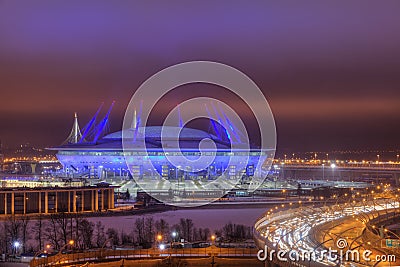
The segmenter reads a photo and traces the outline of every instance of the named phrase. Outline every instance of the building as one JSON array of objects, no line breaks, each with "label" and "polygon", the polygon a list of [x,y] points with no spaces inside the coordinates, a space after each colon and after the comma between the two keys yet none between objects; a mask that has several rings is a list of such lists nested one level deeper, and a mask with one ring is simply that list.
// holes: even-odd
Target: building
[{"label": "building", "polygon": [[84,186],[84,182],[81,180],[64,179],[50,178],[35,177],[25,176],[20,176],[22,177],[16,176],[6,175],[4,176],[0,176],[0,187],[3,188],[30,187],[28,188],[43,187],[77,187]]},{"label": "building", "polygon": [[[233,139],[227,130],[222,131],[217,135],[202,130],[184,127],[164,126],[151,126],[143,127],[137,126],[132,128],[108,134],[100,138],[100,133],[104,127],[104,118],[96,127],[92,126],[94,119],[89,122],[82,134],[79,128],[76,114],[70,137],[60,146],[49,149],[58,151],[56,155],[63,167],[64,172],[69,176],[78,175],[89,178],[108,178],[128,176],[137,180],[150,180],[156,177],[161,177],[167,180],[214,180],[222,175],[229,180],[251,179],[255,174],[258,162],[267,158],[267,152],[251,146],[250,150],[232,149]],[[187,160],[183,166],[171,163],[171,159],[180,155],[190,160],[190,165]],[[195,161],[201,155],[212,163],[203,169],[204,163]],[[238,166],[243,162],[229,163],[233,155],[241,161],[246,161],[246,165]],[[206,147],[212,143],[216,145],[212,148],[200,151],[199,146],[200,142]],[[89,142],[87,133],[91,127],[97,129]],[[128,142],[133,145],[123,149],[123,142]],[[145,149],[135,145],[135,143],[145,143]],[[179,141],[179,149],[174,148]],[[175,140],[178,132],[179,140]],[[233,129],[230,124],[227,128]]]},{"label": "building", "polygon": [[29,214],[45,214],[61,212],[88,212],[103,211],[114,208],[114,191],[115,187],[100,183],[96,186],[76,187],[56,187],[16,188],[0,189],[0,215]]}]

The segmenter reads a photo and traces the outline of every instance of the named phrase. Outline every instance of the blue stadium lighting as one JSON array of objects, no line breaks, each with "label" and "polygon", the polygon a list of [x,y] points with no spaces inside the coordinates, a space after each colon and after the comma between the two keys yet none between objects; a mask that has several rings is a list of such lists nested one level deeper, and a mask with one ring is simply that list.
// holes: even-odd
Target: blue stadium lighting
[{"label": "blue stadium lighting", "polygon": [[85,140],[88,136],[90,131],[93,127],[98,115],[102,108],[104,103],[102,103],[98,109],[95,114],[89,122],[85,127],[84,129],[84,133],[82,135],[81,140],[80,138],[79,143],[81,143],[85,141]]},{"label": "blue stadium lighting", "polygon": [[109,116],[113,107],[115,103],[115,101],[113,101],[107,113],[103,119],[100,123],[97,128],[97,131],[95,137],[93,141],[95,143],[97,142],[101,134],[103,133],[109,118]]},{"label": "blue stadium lighting", "polygon": [[[217,136],[202,130],[175,126],[140,126],[141,121],[142,103],[138,115],[134,117],[135,120],[130,128],[104,135],[105,124],[107,123],[113,104],[109,109],[106,115],[98,126],[94,140],[86,140],[76,143],[66,143],[50,149],[58,151],[56,155],[66,173],[90,178],[127,177],[138,179],[153,179],[159,176],[165,179],[198,180],[214,180],[223,174],[228,179],[234,179],[238,177],[250,177],[255,175],[254,168],[257,164],[260,157],[266,157],[268,153],[250,145],[250,152],[245,152],[232,148],[231,133],[222,126],[226,134],[222,134],[215,120],[210,121]],[[172,157],[182,155],[191,161],[182,166],[170,162],[168,157]],[[126,141],[131,142],[145,142],[145,150],[136,146],[123,150],[122,143]],[[199,142],[212,142],[216,147],[200,151]],[[179,148],[174,148],[167,143],[176,140],[176,132],[179,132]],[[232,165],[231,159],[233,155],[237,158],[245,157]],[[165,138],[161,146],[161,131]],[[241,162],[246,162],[244,166],[240,167]],[[218,118],[222,121],[221,116],[217,112]],[[248,161],[244,159],[248,155]],[[88,125],[93,122],[93,118]],[[199,157],[202,155],[207,157]]]},{"label": "blue stadium lighting", "polygon": [[[221,136],[217,126],[214,120],[212,119],[210,119],[213,129],[216,135],[220,140],[221,138]],[[213,118],[212,117],[206,104],[205,106],[206,110],[208,114],[209,118]]]}]

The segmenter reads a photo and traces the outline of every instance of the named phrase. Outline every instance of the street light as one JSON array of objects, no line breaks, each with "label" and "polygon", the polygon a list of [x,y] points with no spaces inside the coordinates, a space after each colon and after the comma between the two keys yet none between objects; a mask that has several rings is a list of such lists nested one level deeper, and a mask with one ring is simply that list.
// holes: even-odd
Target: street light
[{"label": "street light", "polygon": [[169,252],[170,250],[170,258],[172,254],[171,254],[172,252],[173,242],[177,242],[175,240],[178,235],[179,234],[175,231],[174,230],[171,234],[173,238],[171,241],[170,247]]},{"label": "street light", "polygon": [[161,241],[162,240],[162,236],[163,235],[159,234],[157,236],[157,241]]},{"label": "street light", "polygon": [[178,233],[174,231],[175,232],[171,232],[173,233],[171,234],[175,242],[175,237],[179,236],[178,235]]},{"label": "street light", "polygon": [[74,240],[70,239],[72,240],[70,240],[60,248],[59,252],[56,254],[62,254],[63,249],[67,247],[69,245],[72,247],[74,244]]},{"label": "street light", "polygon": [[20,244],[18,241],[15,241],[13,244],[16,249],[19,248]]},{"label": "street light", "polygon": [[15,254],[14,255],[18,254],[17,253],[17,251],[20,246],[20,242],[18,241],[14,241],[13,246],[15,250]]},{"label": "street light", "polygon": [[332,170],[332,178],[334,181],[334,169],[336,168],[336,164],[334,163],[333,162],[330,166]]},{"label": "street light", "polygon": [[49,244],[47,244],[44,249],[38,251],[34,256],[32,260],[35,261],[38,256],[43,252],[43,253],[47,254],[49,249],[51,248],[51,245]]}]

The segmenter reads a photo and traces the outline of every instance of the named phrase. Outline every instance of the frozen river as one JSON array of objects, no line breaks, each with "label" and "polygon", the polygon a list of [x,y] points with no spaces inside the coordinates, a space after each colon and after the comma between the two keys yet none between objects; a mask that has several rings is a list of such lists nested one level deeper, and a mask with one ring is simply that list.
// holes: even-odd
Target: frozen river
[{"label": "frozen river", "polygon": [[179,210],[171,210],[163,212],[145,214],[141,215],[118,216],[114,217],[90,217],[89,220],[95,223],[100,220],[106,228],[115,228],[120,231],[129,232],[133,230],[135,219],[141,217],[152,217],[156,220],[162,219],[166,220],[171,226],[179,222],[180,218],[185,218],[192,219],[196,227],[200,227],[204,228],[207,227],[211,230],[221,229],[225,224],[231,222],[235,224],[241,224],[253,227],[256,219],[262,215],[268,208],[239,208],[231,207],[233,208],[218,209],[214,208],[208,209],[204,208]]}]

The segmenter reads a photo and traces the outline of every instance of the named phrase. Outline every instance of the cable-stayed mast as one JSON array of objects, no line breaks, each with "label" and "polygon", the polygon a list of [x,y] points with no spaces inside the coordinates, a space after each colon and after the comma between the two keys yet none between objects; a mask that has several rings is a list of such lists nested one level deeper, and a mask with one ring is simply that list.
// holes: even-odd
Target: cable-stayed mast
[{"label": "cable-stayed mast", "polygon": [[71,132],[67,138],[62,144],[73,144],[77,143],[81,140],[82,136],[78,122],[78,117],[76,111],[74,114],[74,120]]},{"label": "cable-stayed mast", "polygon": [[108,122],[109,116],[113,107],[115,103],[115,101],[113,101],[109,109],[108,110],[107,114],[105,116],[96,128],[96,134],[93,141],[95,144],[99,138],[104,131]]},{"label": "cable-stayed mast", "polygon": [[93,117],[89,122],[84,128],[84,131],[82,136],[80,140],[79,139],[79,143],[86,142],[87,137],[92,134],[93,130],[93,128],[95,128],[94,124],[95,124],[97,117],[104,103],[101,103],[100,107],[98,109]]}]

